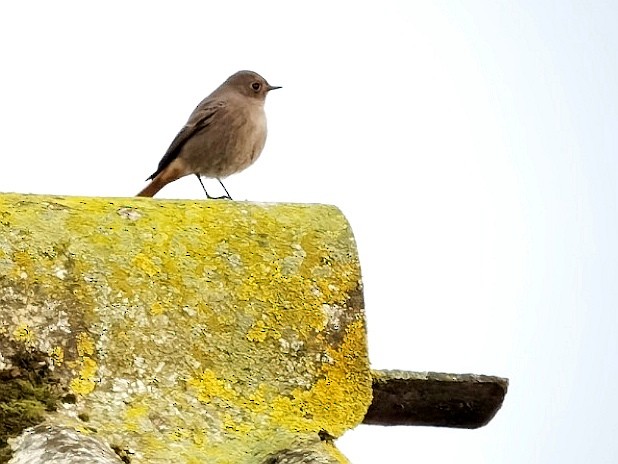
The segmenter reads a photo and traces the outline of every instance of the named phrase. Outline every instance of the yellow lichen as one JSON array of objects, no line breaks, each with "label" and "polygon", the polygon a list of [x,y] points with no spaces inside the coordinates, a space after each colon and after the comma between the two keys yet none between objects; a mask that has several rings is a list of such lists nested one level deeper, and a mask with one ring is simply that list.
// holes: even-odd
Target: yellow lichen
[{"label": "yellow lichen", "polygon": [[77,342],[77,348],[79,356],[93,355],[95,347],[93,339],[89,335],[85,333],[79,333],[76,338]]},{"label": "yellow lichen", "polygon": [[234,391],[224,380],[218,378],[214,372],[210,370],[206,370],[197,377],[188,379],[187,384],[197,391],[197,398],[201,401],[207,403],[215,399],[233,402],[237,397],[237,395]]},{"label": "yellow lichen", "polygon": [[[134,431],[139,431],[142,427],[142,423],[148,423],[148,418],[149,408],[147,404],[143,403],[139,403],[135,404],[131,404],[125,411],[125,426],[127,430]],[[145,397],[143,400],[148,401]]]},{"label": "yellow lichen", "polygon": [[[310,390],[302,393],[302,397],[306,400],[307,410],[317,422],[327,424],[329,432],[337,436],[343,433],[346,428],[341,426],[353,420],[361,421],[366,411],[366,406],[371,400],[371,378],[367,376],[365,371],[343,370],[339,366],[347,364],[347,360],[351,360],[365,356],[366,348],[364,334],[360,321],[351,324],[340,350],[327,349],[332,361],[323,370],[324,378],[318,380]],[[356,398],[354,404],[359,405],[357,409],[351,408],[345,401],[351,397]]]},{"label": "yellow lichen", "polygon": [[152,258],[141,253],[135,256],[133,260],[133,264],[140,270],[144,272],[149,276],[154,276],[159,272],[159,268],[152,263]]},{"label": "yellow lichen", "polygon": [[165,309],[163,305],[158,302],[154,302],[150,307],[150,312],[154,315],[160,315],[164,313],[165,311]]},{"label": "yellow lichen", "polygon": [[181,441],[187,439],[192,439],[193,435],[193,433],[189,430],[185,428],[181,427],[177,427],[168,434],[167,437],[173,441]]},{"label": "yellow lichen", "polygon": [[263,342],[267,336],[267,328],[265,322],[260,320],[254,323],[247,334],[247,339],[251,341]]},{"label": "yellow lichen", "polygon": [[56,346],[49,351],[48,354],[50,358],[55,365],[61,365],[64,361],[64,349],[60,346]]},{"label": "yellow lichen", "polygon": [[83,356],[81,360],[81,368],[77,377],[71,381],[70,386],[73,392],[77,394],[87,394],[92,392],[95,387],[95,376],[98,369],[97,363],[91,358],[87,356]]},{"label": "yellow lichen", "polygon": [[264,342],[269,335],[276,339],[280,339],[281,335],[280,331],[276,329],[276,326],[269,325],[263,320],[257,320],[251,327],[247,334],[247,339],[254,342]]},{"label": "yellow lichen", "polygon": [[209,431],[206,429],[200,428],[196,428],[193,432],[193,433],[192,437],[193,441],[197,446],[202,447],[208,443],[210,441],[208,437]]},{"label": "yellow lichen", "polygon": [[243,421],[240,417],[235,417],[230,414],[224,414],[223,419],[223,427],[226,432],[235,434],[244,435],[249,433],[255,429],[256,425],[249,421]]},{"label": "yellow lichen", "polygon": [[14,340],[25,343],[27,345],[31,345],[35,339],[35,335],[32,330],[31,326],[26,323],[21,323],[14,329],[13,334]]},{"label": "yellow lichen", "polygon": [[310,418],[303,417],[306,410],[306,404],[302,397],[304,392],[300,389],[295,389],[292,394],[292,397],[287,397],[281,396],[273,399],[272,404],[273,405],[271,417],[272,423],[275,427],[282,427],[289,430],[302,431],[311,431],[315,427]]},{"label": "yellow lichen", "polygon": [[133,405],[128,407],[125,413],[126,419],[133,420],[141,418],[147,416],[149,409],[146,405],[142,404]]},{"label": "yellow lichen", "polygon": [[90,379],[86,379],[79,377],[72,380],[69,385],[72,392],[76,394],[80,394],[84,395],[90,393],[94,390],[95,386],[95,382]]}]

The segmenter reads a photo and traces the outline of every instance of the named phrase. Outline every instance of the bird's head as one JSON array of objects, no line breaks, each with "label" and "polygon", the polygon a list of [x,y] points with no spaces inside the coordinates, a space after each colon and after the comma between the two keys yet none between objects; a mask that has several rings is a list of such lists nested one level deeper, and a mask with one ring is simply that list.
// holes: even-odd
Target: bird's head
[{"label": "bird's head", "polygon": [[280,86],[272,86],[260,75],[252,71],[243,70],[245,71],[239,71],[228,78],[223,85],[247,97],[253,98],[264,101],[269,91],[281,88]]}]

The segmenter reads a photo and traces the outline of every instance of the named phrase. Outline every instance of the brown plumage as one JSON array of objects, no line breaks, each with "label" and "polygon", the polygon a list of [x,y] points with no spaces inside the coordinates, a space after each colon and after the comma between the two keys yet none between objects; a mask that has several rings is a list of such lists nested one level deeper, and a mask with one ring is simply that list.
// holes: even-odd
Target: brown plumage
[{"label": "brown plumage", "polygon": [[[251,71],[239,71],[230,77],[199,104],[190,116],[188,121],[175,138],[159,163],[158,168],[147,180],[152,180],[137,196],[152,197],[167,184],[187,175],[196,174],[203,188],[200,176],[218,179],[224,189],[221,179],[245,169],[257,159],[263,150],[267,134],[266,116],[264,110],[264,104],[267,92],[281,87],[269,85],[267,81],[258,74]],[[207,197],[212,198],[204,188]],[[229,194],[220,198],[230,198]]]}]

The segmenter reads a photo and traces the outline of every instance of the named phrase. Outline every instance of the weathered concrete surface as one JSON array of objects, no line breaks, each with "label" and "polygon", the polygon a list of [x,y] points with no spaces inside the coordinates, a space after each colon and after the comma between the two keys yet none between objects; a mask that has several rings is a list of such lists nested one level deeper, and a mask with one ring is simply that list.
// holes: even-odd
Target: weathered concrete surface
[{"label": "weathered concrete surface", "polygon": [[79,431],[84,436],[103,439],[118,455],[134,463],[183,462],[235,463],[271,461],[277,452],[322,446],[335,462],[346,462],[332,445],[320,445],[319,433],[336,437],[361,422],[371,401],[371,374],[368,366],[359,264],[351,229],[337,208],[317,205],[271,205],[214,201],[174,201],[142,199],[73,198],[8,194],[0,196],[0,394],[4,407],[0,412],[0,443],[24,429],[40,423]]},{"label": "weathered concrete surface", "polygon": [[501,407],[508,388],[508,379],[481,375],[467,374],[461,375],[429,372],[385,371],[373,371],[373,401],[362,423],[374,425],[417,425],[476,429],[487,424]]}]

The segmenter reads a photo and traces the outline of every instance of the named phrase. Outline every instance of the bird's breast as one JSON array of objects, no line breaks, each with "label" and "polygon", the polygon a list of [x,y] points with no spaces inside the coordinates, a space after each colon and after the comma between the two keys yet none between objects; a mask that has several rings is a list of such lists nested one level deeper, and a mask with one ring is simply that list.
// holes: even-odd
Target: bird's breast
[{"label": "bird's breast", "polygon": [[194,166],[196,171],[205,176],[222,178],[241,171],[245,169],[255,162],[260,155],[264,147],[267,134],[266,116],[262,105],[240,105],[235,107],[228,107],[226,112],[211,123],[193,142],[201,146],[195,148]]},{"label": "bird's breast", "polygon": [[222,173],[223,177],[243,170],[255,162],[260,155],[264,147],[267,134],[267,126],[265,114],[262,107],[257,107],[247,111],[237,119],[237,124],[232,125],[233,130],[230,130],[228,134],[228,144],[225,150],[227,158],[231,161],[228,167],[228,172]]},{"label": "bird's breast", "polygon": [[250,152],[251,158],[251,162],[253,162],[258,158],[262,151],[264,147],[267,135],[267,125],[265,113],[264,113],[263,109],[257,113],[259,114],[254,115],[254,119],[252,123],[254,127],[254,137]]}]

